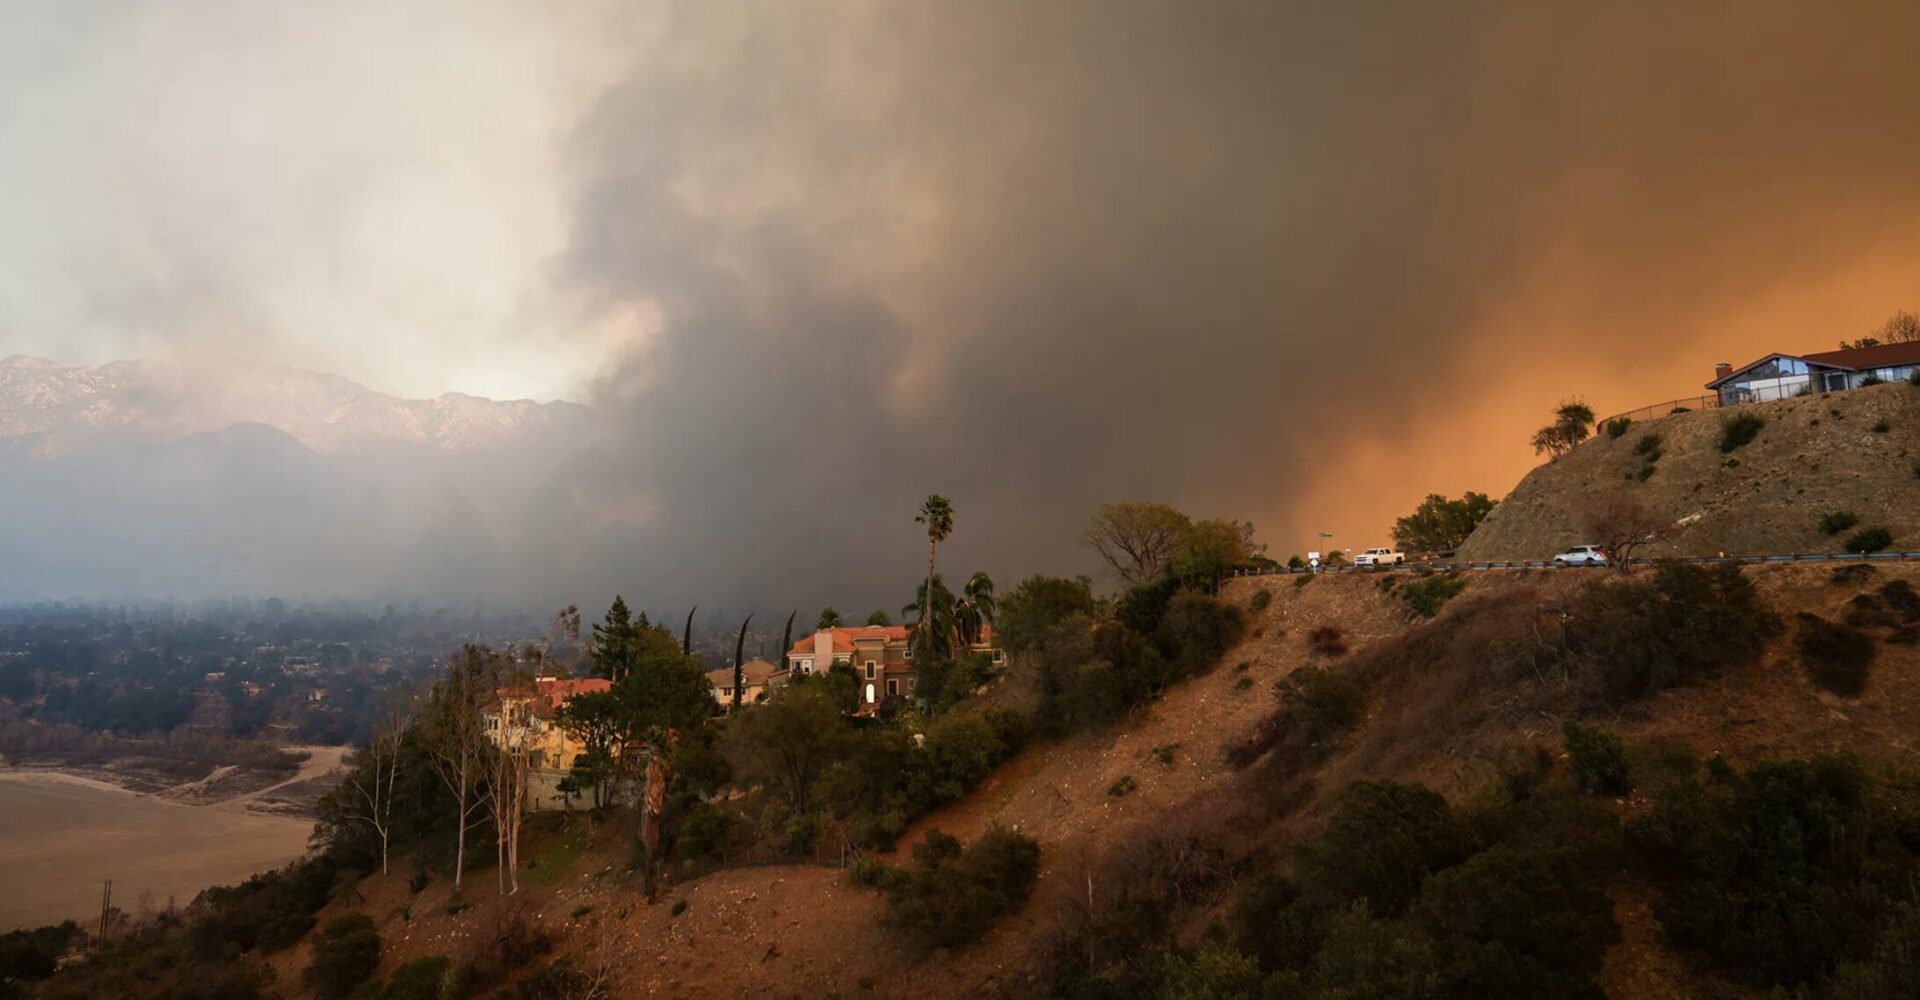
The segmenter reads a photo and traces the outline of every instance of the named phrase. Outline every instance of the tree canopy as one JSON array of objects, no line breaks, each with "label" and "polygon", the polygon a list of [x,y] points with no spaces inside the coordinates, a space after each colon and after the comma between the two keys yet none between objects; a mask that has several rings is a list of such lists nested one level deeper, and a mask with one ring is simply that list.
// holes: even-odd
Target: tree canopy
[{"label": "tree canopy", "polygon": [[1391,532],[1396,545],[1409,552],[1447,552],[1459,548],[1497,503],[1484,494],[1469,491],[1456,501],[1439,494],[1429,494],[1411,515],[1397,519]]},{"label": "tree canopy", "polygon": [[1120,578],[1128,588],[1148,583],[1162,576],[1186,546],[1192,523],[1187,515],[1165,503],[1130,501],[1097,506],[1081,537]]}]

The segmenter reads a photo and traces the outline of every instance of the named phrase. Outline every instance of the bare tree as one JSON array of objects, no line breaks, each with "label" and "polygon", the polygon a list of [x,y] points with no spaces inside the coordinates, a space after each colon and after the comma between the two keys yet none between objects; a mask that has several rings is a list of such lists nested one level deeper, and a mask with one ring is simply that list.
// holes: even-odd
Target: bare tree
[{"label": "bare tree", "polygon": [[1640,545],[1655,540],[1666,526],[1638,497],[1628,492],[1618,490],[1589,499],[1580,509],[1580,520],[1591,542],[1602,545],[1611,565],[1623,573],[1628,572],[1633,551]]},{"label": "bare tree", "polygon": [[1167,504],[1148,502],[1107,503],[1096,507],[1082,537],[1130,588],[1159,579],[1183,549],[1192,526],[1188,516]]},{"label": "bare tree", "polygon": [[508,718],[503,712],[500,736],[488,758],[489,805],[496,832],[497,887],[502,895],[518,893],[518,852],[530,765],[531,720]]},{"label": "bare tree", "polygon": [[454,876],[454,890],[461,888],[467,833],[480,822],[478,816],[488,804],[490,792],[483,779],[489,742],[481,707],[494,700],[499,671],[498,656],[487,647],[468,645],[449,663],[445,674],[432,691],[425,740],[429,763],[456,800],[457,837]]},{"label": "bare tree", "polygon": [[395,789],[402,756],[403,744],[414,717],[414,701],[411,692],[399,691],[389,697],[381,719],[375,725],[371,741],[345,779],[346,786],[351,789],[355,820],[367,824],[380,839],[382,875],[387,873]]}]

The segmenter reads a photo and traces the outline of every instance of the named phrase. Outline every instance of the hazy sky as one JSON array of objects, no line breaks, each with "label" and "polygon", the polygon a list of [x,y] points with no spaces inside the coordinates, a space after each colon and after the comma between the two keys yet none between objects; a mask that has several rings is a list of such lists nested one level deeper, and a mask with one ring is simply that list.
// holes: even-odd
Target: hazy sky
[{"label": "hazy sky", "polygon": [[1250,517],[1282,556],[1321,528],[1365,546],[1428,491],[1505,490],[1534,462],[1523,442],[1553,404],[1579,394],[1604,413],[1700,392],[1714,362],[1833,345],[1920,301],[1920,9],[1908,3],[1549,3],[725,2],[630,4],[0,3],[0,348],[90,362],[129,354],[228,352],[336,371],[392,392],[562,396],[593,402],[624,430],[571,481],[581,530],[620,536],[593,580],[650,572],[739,593],[864,591],[911,570],[912,504],[939,489],[960,506],[954,559],[1008,576],[1087,564],[1073,538],[1088,506],[1112,498],[1168,498],[1204,515]]}]

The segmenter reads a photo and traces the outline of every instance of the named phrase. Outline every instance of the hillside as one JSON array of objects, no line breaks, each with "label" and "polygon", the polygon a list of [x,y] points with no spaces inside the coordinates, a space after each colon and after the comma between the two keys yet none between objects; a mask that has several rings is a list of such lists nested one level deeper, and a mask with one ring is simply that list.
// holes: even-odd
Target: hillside
[{"label": "hillside", "polygon": [[[1614,488],[1639,497],[1667,528],[1660,540],[1639,550],[1645,556],[1839,551],[1846,533],[1831,537],[1818,529],[1827,512],[1853,511],[1863,524],[1888,528],[1897,548],[1920,548],[1920,390],[1902,382],[1852,391],[1755,404],[1727,410],[1688,412],[1635,423],[1618,439],[1601,431],[1562,458],[1534,469],[1489,515],[1459,551],[1464,560],[1544,559],[1571,545],[1589,543],[1579,524],[1576,499]],[[1767,423],[1754,440],[1730,453],[1721,452],[1722,419],[1734,413],[1759,415]],[[1647,435],[1658,435],[1660,455],[1646,479],[1638,478],[1646,462],[1636,449]]]},{"label": "hillside", "polygon": [[[1516,746],[1538,746],[1558,759],[1562,718],[1592,711],[1592,701],[1566,669],[1512,658],[1510,640],[1531,635],[1544,650],[1591,587],[1613,585],[1614,576],[1517,570],[1476,573],[1431,623],[1410,621],[1404,602],[1377,578],[1358,575],[1234,580],[1222,597],[1246,608],[1264,588],[1271,603],[1249,616],[1250,636],[1212,671],[1175,687],[1112,730],[1030,745],[972,793],[921,819],[902,839],[903,846],[934,826],[969,840],[995,825],[1016,828],[1040,841],[1042,871],[1032,899],[975,945],[928,955],[910,947],[881,924],[882,898],[835,868],[793,865],[733,868],[667,887],[655,906],[643,903],[624,868],[631,841],[618,827],[602,830],[597,850],[586,850],[579,818],[547,822],[527,853],[535,864],[511,904],[493,897],[491,872],[474,872],[465,907],[451,907],[444,878],[411,894],[403,865],[390,877],[371,876],[320,915],[365,912],[380,927],[383,978],[407,961],[432,955],[480,956],[500,949],[504,915],[517,913],[556,938],[552,955],[609,963],[622,996],[1033,996],[1046,994],[1059,950],[1084,922],[1090,894],[1097,913],[1171,864],[1207,867],[1163,906],[1176,940],[1192,945],[1245,886],[1246,865],[1270,863],[1323,829],[1337,794],[1351,782],[1376,779],[1419,782],[1463,803],[1500,777]],[[1762,604],[1791,624],[1763,645],[1756,662],[1722,676],[1626,700],[1595,717],[1631,743],[1680,748],[1742,766],[1764,758],[1845,750],[1878,764],[1909,764],[1920,727],[1920,650],[1895,631],[1873,630],[1877,659],[1864,694],[1841,698],[1813,686],[1800,666],[1792,623],[1802,611],[1836,621],[1892,580],[1920,584],[1920,565],[1893,563],[1852,578],[1812,564],[1745,568]],[[1724,981],[1665,944],[1649,888],[1625,879],[1608,891],[1620,937],[1608,950],[1598,978],[1611,996],[1760,996],[1765,992]],[[1309,664],[1328,668],[1365,686],[1365,710],[1354,730],[1318,751],[1283,743],[1240,771],[1226,764],[1226,750],[1247,741],[1275,709],[1274,682]],[[311,952],[305,944],[270,957],[281,984],[293,984]],[[1330,625],[1350,651],[1314,647],[1309,633]],[[1636,797],[1618,803],[1627,813],[1647,806]],[[1114,794],[1119,779],[1131,778],[1132,792]]]}]

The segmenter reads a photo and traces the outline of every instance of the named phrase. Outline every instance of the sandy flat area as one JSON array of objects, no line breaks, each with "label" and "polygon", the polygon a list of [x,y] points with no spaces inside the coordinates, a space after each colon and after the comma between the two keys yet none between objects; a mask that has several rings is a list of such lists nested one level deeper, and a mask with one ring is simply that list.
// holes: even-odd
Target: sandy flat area
[{"label": "sandy flat area", "polygon": [[182,803],[131,792],[105,782],[50,770],[0,770],[0,931],[55,922],[68,917],[97,919],[103,880],[112,878],[114,905],[133,913],[143,904],[162,910],[171,899],[183,907],[209,885],[229,884],[296,859],[304,853],[312,826],[309,820]]}]

